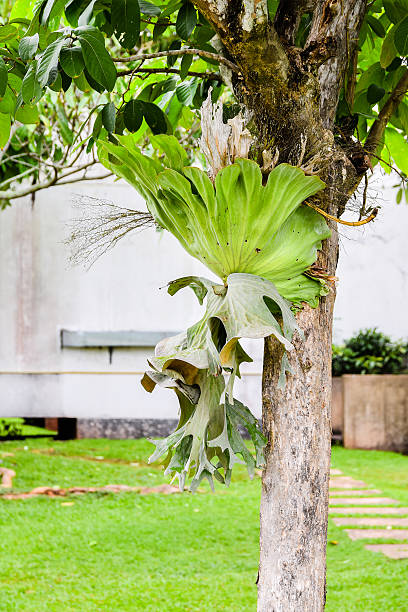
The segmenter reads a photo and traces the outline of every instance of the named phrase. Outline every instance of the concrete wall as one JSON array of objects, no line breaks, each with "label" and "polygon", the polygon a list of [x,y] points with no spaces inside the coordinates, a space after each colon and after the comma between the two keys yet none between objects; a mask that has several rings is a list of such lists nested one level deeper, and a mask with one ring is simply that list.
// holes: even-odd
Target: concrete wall
[{"label": "concrete wall", "polygon": [[[186,254],[171,234],[150,229],[128,236],[89,270],[69,264],[69,247],[63,243],[69,233],[69,221],[79,214],[72,201],[81,193],[138,209],[144,209],[144,202],[125,184],[100,184],[86,183],[73,188],[61,187],[39,193],[33,207],[28,199],[18,201],[1,213],[0,234],[0,416],[23,416],[107,418],[154,418],[165,419],[177,417],[177,402],[173,393],[159,388],[150,396],[140,386],[140,378],[154,349],[114,349],[111,353],[106,349],[60,349],[60,332],[62,328],[83,331],[137,330],[142,331],[181,330],[199,320],[202,311],[192,291],[187,289],[171,298],[163,288],[169,280],[190,274],[212,276],[201,264]],[[255,345],[255,362],[244,375],[245,383],[238,383],[239,397],[260,416],[259,382],[261,343]],[[253,350],[249,341],[246,345],[251,354]]]},{"label": "concrete wall", "polygon": [[[55,188],[39,193],[33,207],[28,199],[18,201],[0,214],[0,416],[58,416],[92,418],[145,418],[175,419],[177,412],[176,400],[169,391],[157,389],[152,395],[146,394],[138,382],[152,351],[148,349],[115,349],[110,356],[107,349],[60,349],[60,332],[61,328],[84,331],[141,330],[180,330],[200,319],[201,310],[193,293],[187,289],[172,297],[159,288],[172,279],[189,274],[211,276],[202,265],[186,254],[171,235],[150,229],[128,236],[89,270],[71,266],[68,259],[70,249],[62,242],[67,237],[69,220],[78,216],[72,200],[82,193],[140,209],[144,205],[130,188],[120,182],[96,184],[90,183]],[[388,187],[382,192],[384,209],[377,221],[361,230],[341,228],[341,249],[335,331],[337,342],[360,328],[374,325],[396,337],[408,336],[408,319],[402,306],[407,300],[405,261],[408,256],[408,242],[405,237],[408,218],[408,206],[393,204],[394,195]],[[256,362],[243,367],[243,381],[237,385],[238,396],[260,417],[260,378],[263,342],[251,341],[245,346]]]},{"label": "concrete wall", "polygon": [[345,448],[377,449],[404,452],[408,452],[408,375],[346,375],[342,377],[343,383],[344,405],[344,427],[343,440]]},{"label": "concrete wall", "polygon": [[[377,219],[361,228],[338,226],[340,238],[340,255],[337,273],[338,278],[334,328],[334,342],[339,343],[361,329],[375,326],[395,339],[408,338],[408,317],[406,317],[406,305],[408,298],[408,268],[406,264],[408,257],[408,243],[407,239],[408,221],[408,205],[403,203],[398,206],[395,202],[396,190],[391,187],[399,182],[396,176],[380,176],[378,171],[374,178],[370,179],[368,197],[370,205],[381,206]],[[348,218],[356,219],[356,215],[348,214]]]}]

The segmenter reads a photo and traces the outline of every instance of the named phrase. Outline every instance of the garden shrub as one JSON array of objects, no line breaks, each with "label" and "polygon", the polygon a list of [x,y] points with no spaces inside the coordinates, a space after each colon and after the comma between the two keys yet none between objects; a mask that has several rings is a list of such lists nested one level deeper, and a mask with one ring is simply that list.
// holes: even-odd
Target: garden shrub
[{"label": "garden shrub", "polygon": [[340,346],[333,345],[332,371],[333,376],[340,376],[344,374],[400,374],[407,370],[407,364],[408,348],[407,344],[400,341],[392,341],[390,337],[380,332],[375,328],[362,330]]}]

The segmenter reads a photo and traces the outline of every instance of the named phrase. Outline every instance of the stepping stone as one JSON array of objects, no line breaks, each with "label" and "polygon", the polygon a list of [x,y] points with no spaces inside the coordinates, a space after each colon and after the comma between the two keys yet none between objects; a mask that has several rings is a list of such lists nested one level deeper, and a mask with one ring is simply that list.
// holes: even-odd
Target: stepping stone
[{"label": "stepping stone", "polygon": [[345,531],[349,536],[352,540],[367,539],[375,539],[380,538],[389,539],[408,540],[408,530],[396,529],[345,529]]},{"label": "stepping stone", "polygon": [[356,497],[357,498],[349,497],[330,499],[330,506],[337,505],[385,505],[398,504],[398,501],[390,498],[384,497],[373,497],[369,498],[365,497],[364,498]]},{"label": "stepping stone", "polygon": [[[350,496],[355,496],[377,494],[377,495],[382,493],[382,491],[375,489],[360,489],[356,490],[347,490],[347,495]],[[346,493],[343,490],[339,491],[330,491],[330,496],[341,496],[345,494]]]},{"label": "stepping stone", "polygon": [[359,488],[365,488],[368,486],[365,482],[356,480],[352,478],[341,476],[330,480],[329,487],[332,488],[350,489]]},{"label": "stepping stone", "polygon": [[381,552],[386,556],[392,559],[404,559],[408,558],[408,544],[383,544],[381,545],[367,545],[364,547],[368,550],[375,552]]},{"label": "stepping stone", "polygon": [[387,526],[398,527],[408,527],[408,518],[396,518],[391,517],[387,518],[381,517],[368,517],[364,518],[362,517],[352,518],[354,517],[347,518],[342,517],[338,518],[332,518],[333,522],[338,526],[382,526],[389,527]]},{"label": "stepping stone", "polygon": [[408,514],[408,507],[377,507],[379,508],[373,507],[340,507],[336,508],[332,508],[329,510],[329,514],[370,514],[393,515],[403,515]]},{"label": "stepping stone", "polygon": [[343,474],[341,470],[337,469],[332,469],[334,468],[330,469],[330,475],[333,476],[338,476]]}]

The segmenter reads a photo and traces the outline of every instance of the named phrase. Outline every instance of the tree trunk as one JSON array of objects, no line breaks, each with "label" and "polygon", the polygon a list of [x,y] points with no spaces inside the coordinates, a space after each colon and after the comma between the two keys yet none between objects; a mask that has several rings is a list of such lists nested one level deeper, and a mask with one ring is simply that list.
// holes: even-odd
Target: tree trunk
[{"label": "tree trunk", "polygon": [[[331,402],[331,341],[333,310],[335,294],[334,289],[327,297],[322,299],[318,308],[305,307],[296,317],[304,335],[304,341],[298,336],[294,339],[295,349],[289,357],[293,373],[288,375],[285,389],[280,391],[276,389],[280,368],[282,347],[271,337],[265,339],[263,385],[263,426],[269,440],[263,477],[261,508],[260,561],[258,587],[258,612],[321,612],[325,605],[326,548],[327,534],[329,472],[330,466],[331,432],[330,410]],[[337,236],[334,232],[322,254],[333,271],[337,257]]]},{"label": "tree trunk", "polygon": [[[238,66],[239,73],[227,75],[238,101],[249,110],[251,132],[257,141],[251,154],[261,165],[278,154],[279,161],[301,166],[311,172],[318,171],[327,188],[315,196],[313,202],[329,214],[339,217],[369,165],[369,157],[355,143],[346,141],[343,149],[334,125],[339,97],[346,73],[358,43],[359,34],[366,10],[367,0],[280,0],[272,24],[268,0],[250,0],[235,2],[220,0],[192,0],[216,30],[224,50]],[[280,368],[281,349],[271,337],[265,341],[263,385],[263,426],[269,438],[263,481],[261,508],[261,529],[258,612],[321,612],[325,604],[325,572],[331,430],[330,423],[331,377],[331,333],[335,289],[314,310],[306,306],[297,316],[305,339],[295,338],[295,349],[289,357],[293,372],[287,378],[286,389],[276,390]],[[324,242],[318,263],[323,273],[334,276],[338,255],[337,233],[334,227],[332,237]],[[294,45],[300,21],[306,11],[313,15],[308,38],[302,49]]]}]

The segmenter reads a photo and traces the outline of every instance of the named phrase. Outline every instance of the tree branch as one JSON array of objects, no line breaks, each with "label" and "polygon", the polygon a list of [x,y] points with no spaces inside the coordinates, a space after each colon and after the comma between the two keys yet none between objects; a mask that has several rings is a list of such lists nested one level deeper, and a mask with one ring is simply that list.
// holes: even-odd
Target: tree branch
[{"label": "tree branch", "polygon": [[71,169],[66,172],[59,175],[56,167],[54,170],[54,176],[51,178],[42,182],[32,184],[18,191],[16,190],[0,191],[0,200],[15,200],[48,188],[52,186],[55,186],[88,180],[101,180],[113,174],[111,173],[95,177],[86,177],[85,174],[80,177],[64,180],[71,176],[86,171],[90,167],[96,164],[96,160],[92,160],[92,161],[77,167]]},{"label": "tree branch", "polygon": [[305,48],[306,54],[309,48],[314,56],[316,55],[315,49],[321,48],[324,54],[325,49],[330,49],[334,42],[335,48],[329,55],[324,58],[325,62],[319,69],[318,76],[321,87],[321,100],[320,109],[324,127],[332,129],[334,122],[340,91],[344,80],[344,76],[358,42],[359,34],[366,10],[366,0],[344,0],[340,3],[336,0],[318,0],[314,14],[310,33]]},{"label": "tree branch", "polygon": [[399,81],[385,104],[371,127],[365,142],[364,147],[365,151],[371,155],[375,153],[377,148],[381,141],[388,122],[402,101],[408,90],[408,68]]},{"label": "tree branch", "polygon": [[170,50],[147,54],[142,54],[121,58],[113,58],[113,62],[124,63],[134,61],[148,60],[163,57],[191,55],[197,55],[201,57],[214,60],[228,67],[235,72],[241,72],[238,66],[229,60],[215,53],[205,51],[198,49],[185,48],[178,50]]},{"label": "tree branch", "polygon": [[[140,72],[151,74],[160,73],[180,74],[180,70],[172,68],[139,68],[137,69],[122,70],[117,72],[117,76],[126,76],[132,74],[136,74]],[[221,75],[216,73],[210,73],[201,72],[189,71],[187,76],[193,76],[201,78],[205,78],[211,80],[217,80],[221,81],[222,79]]]},{"label": "tree branch", "polygon": [[94,181],[103,180],[112,176],[113,176],[113,172],[109,172],[99,176],[83,176],[67,180],[63,180],[59,181],[58,182],[55,186],[63,185],[81,182],[88,181]]}]

